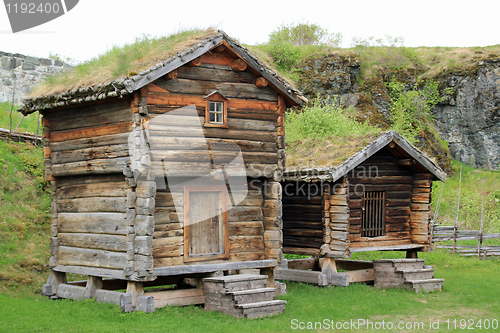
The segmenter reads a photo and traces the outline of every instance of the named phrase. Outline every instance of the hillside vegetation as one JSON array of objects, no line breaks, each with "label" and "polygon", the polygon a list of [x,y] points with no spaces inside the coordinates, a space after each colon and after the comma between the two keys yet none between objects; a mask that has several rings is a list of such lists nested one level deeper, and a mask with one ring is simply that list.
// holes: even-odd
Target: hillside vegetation
[{"label": "hillside vegetation", "polygon": [[50,196],[47,183],[43,181],[43,161],[41,149],[30,144],[8,143],[0,140],[0,251],[1,255],[0,260],[0,292],[10,294],[30,294],[41,291],[41,285],[46,282],[49,253],[50,221]]},{"label": "hillside vegetation", "polygon": [[11,108],[12,104],[7,102],[0,102],[0,128],[11,129],[11,109],[13,110],[12,115],[12,130],[14,131],[19,124],[19,126],[16,131],[21,132],[32,133],[36,133],[39,128],[40,135],[42,132],[42,126],[38,127],[38,117],[38,113],[23,117],[22,114],[16,111],[20,106],[15,105]]}]

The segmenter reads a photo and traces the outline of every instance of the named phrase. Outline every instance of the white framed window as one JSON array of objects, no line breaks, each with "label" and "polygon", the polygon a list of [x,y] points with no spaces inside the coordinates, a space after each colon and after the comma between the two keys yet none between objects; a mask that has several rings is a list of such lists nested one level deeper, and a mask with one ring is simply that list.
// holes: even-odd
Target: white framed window
[{"label": "white framed window", "polygon": [[219,124],[223,125],[224,123],[224,102],[218,101],[209,101],[208,122],[211,124]]}]

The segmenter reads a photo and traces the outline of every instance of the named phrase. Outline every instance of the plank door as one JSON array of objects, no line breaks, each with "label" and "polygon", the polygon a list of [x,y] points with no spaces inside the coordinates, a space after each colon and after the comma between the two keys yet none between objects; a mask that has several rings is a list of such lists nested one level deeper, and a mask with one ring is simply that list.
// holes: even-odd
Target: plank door
[{"label": "plank door", "polygon": [[184,262],[218,259],[225,259],[229,257],[229,251],[227,199],[227,188],[223,186],[205,187],[185,187],[184,202],[185,223],[184,230]]}]

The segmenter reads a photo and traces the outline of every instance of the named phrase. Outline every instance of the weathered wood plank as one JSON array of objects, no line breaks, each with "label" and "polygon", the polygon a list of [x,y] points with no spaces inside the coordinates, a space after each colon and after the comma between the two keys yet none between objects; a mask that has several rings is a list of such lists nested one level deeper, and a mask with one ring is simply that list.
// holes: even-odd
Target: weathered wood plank
[{"label": "weathered wood plank", "polygon": [[57,220],[57,228],[60,233],[84,233],[103,234],[126,235],[127,219],[127,213],[112,213],[100,212],[98,213],[59,213]]},{"label": "weathered wood plank", "polygon": [[83,149],[93,148],[106,146],[121,145],[127,144],[130,133],[126,132],[127,133],[120,133],[116,134],[104,135],[93,137],[55,142],[50,142],[50,148],[52,152],[56,152],[63,151]]},{"label": "weathered wood plank", "polygon": [[178,306],[193,305],[200,304],[204,304],[205,300],[204,291],[202,288],[194,288],[192,289],[170,290],[151,292],[145,292],[144,296],[145,295],[154,297],[155,303],[155,308],[159,308],[164,307],[169,305]]},{"label": "weathered wood plank", "polygon": [[49,138],[51,142],[56,142],[86,138],[90,138],[99,136],[115,134],[123,133],[132,131],[132,122],[126,123],[121,123],[114,125],[106,125],[90,128],[81,129],[77,130],[55,131],[50,132]]},{"label": "weathered wood plank", "polygon": [[90,161],[73,162],[61,164],[56,164],[51,166],[51,173],[53,177],[69,176],[91,174],[99,174],[122,173],[127,169],[127,165],[130,161],[130,158],[126,157],[121,158],[103,159],[90,160]]},{"label": "weathered wood plank", "polygon": [[219,66],[224,64],[221,63],[222,55],[217,62],[216,66],[204,66],[203,63],[213,63],[214,59],[210,60],[202,57],[202,64],[198,67],[180,67],[178,70],[178,78],[197,80],[213,81],[218,82],[238,82],[251,83],[255,82],[255,75],[247,71],[243,72],[234,72],[230,66]]},{"label": "weathered wood plank", "polygon": [[248,221],[244,222],[229,222],[229,236],[262,236],[264,232],[263,222],[259,221]]},{"label": "weathered wood plank", "polygon": [[315,284],[321,286],[328,286],[328,280],[327,275],[321,272],[317,271],[311,271],[291,269],[280,269],[275,271],[275,279],[289,281],[293,281],[307,283]]},{"label": "weathered wood plank", "polygon": [[128,205],[126,197],[90,197],[86,198],[61,199],[57,201],[57,208],[58,212],[75,213],[100,212],[126,212]]},{"label": "weathered wood plank", "polygon": [[56,199],[68,199],[88,197],[126,197],[129,192],[131,192],[131,188],[124,181],[118,182],[109,182],[99,183],[83,184],[66,186],[58,188],[56,192]]},{"label": "weathered wood plank", "polygon": [[320,252],[319,248],[309,248],[289,247],[285,247],[284,245],[283,249],[283,253],[290,254],[306,255],[317,256],[321,253]]},{"label": "weathered wood plank", "polygon": [[267,87],[263,89],[257,87],[253,84],[249,83],[241,83],[225,82],[207,81],[178,78],[177,79],[168,81],[160,80],[157,81],[157,85],[171,93],[180,94],[208,95],[211,91],[216,90],[228,98],[232,98],[255,99],[271,101],[277,101],[277,93],[272,89]]},{"label": "weathered wood plank", "polygon": [[92,160],[95,159],[103,159],[123,157],[129,156],[129,148],[128,144],[124,144],[120,145],[110,145],[106,146],[81,149],[52,152],[50,159],[53,164],[60,164],[72,162]]},{"label": "weathered wood plank", "polygon": [[262,208],[259,206],[251,207],[253,206],[238,206],[229,208],[228,217],[229,222],[234,222],[257,221],[263,221],[263,215]]},{"label": "weathered wood plank", "polygon": [[61,233],[61,232],[57,234],[58,246],[79,247],[91,249],[98,249],[110,251],[125,252],[127,251],[127,236],[109,235],[98,234],[82,233]]},{"label": "weathered wood plank", "polygon": [[127,262],[126,253],[120,252],[106,251],[93,249],[89,249],[61,246],[60,245],[58,255],[58,265],[69,265],[95,267],[117,269],[125,269]]},{"label": "weathered wood plank", "polygon": [[173,275],[187,274],[206,273],[211,272],[232,270],[245,269],[253,269],[271,267],[275,267],[277,263],[277,260],[272,259],[268,260],[245,261],[235,262],[228,262],[213,264],[204,264],[188,265],[172,267],[155,267],[154,274],[158,276]]},{"label": "weathered wood plank", "polygon": [[229,236],[229,248],[230,252],[251,252],[262,251],[264,248],[264,242],[262,236]]}]

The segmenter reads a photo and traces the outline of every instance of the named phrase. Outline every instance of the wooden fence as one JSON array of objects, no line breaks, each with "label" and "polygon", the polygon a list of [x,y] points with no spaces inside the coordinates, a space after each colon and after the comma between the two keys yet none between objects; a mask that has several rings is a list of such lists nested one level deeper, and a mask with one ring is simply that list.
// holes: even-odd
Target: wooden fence
[{"label": "wooden fence", "polygon": [[13,130],[11,134],[9,130],[2,128],[0,128],[0,139],[4,140],[10,137],[11,139],[15,141],[22,142],[28,141],[36,145],[42,142],[42,136],[37,136],[34,134],[30,133],[26,133],[14,132]]},{"label": "wooden fence", "polygon": [[[463,256],[476,256],[484,258],[495,256],[500,256],[500,246],[486,246],[482,245],[482,241],[486,239],[500,239],[500,233],[487,234],[483,234],[478,230],[455,230],[455,226],[441,226],[433,223],[432,228],[432,243],[444,241],[454,241],[454,245],[436,245],[435,248],[444,248],[449,249],[453,252],[456,252]],[[457,245],[455,241],[463,241],[466,240],[478,240],[478,246],[473,246]]]}]

